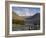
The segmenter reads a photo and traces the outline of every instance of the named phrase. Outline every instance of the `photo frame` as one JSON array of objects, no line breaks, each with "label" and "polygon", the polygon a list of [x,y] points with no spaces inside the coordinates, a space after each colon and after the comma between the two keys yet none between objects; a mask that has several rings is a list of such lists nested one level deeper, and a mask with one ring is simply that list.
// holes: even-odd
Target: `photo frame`
[{"label": "photo frame", "polygon": [[[45,34],[45,6],[44,3],[35,3],[35,2],[5,1],[5,35],[6,37],[12,37],[13,36],[13,37],[18,37],[18,36],[34,36],[34,35],[44,35]],[[31,17],[30,20],[29,20],[30,22],[27,21],[27,19],[29,19],[29,17]],[[27,24],[27,22],[31,24],[31,26],[29,24],[27,26],[25,26]],[[24,19],[24,21],[20,21]],[[26,19],[26,22],[25,22],[25,19]],[[18,19],[20,19],[19,21]],[[14,12],[16,12],[14,13]],[[30,13],[30,12],[32,12]],[[34,19],[36,19],[34,20]],[[22,25],[24,25],[22,26]],[[24,28],[22,29],[22,28]],[[15,16],[16,15],[16,16]],[[15,19],[15,20],[14,19]],[[31,20],[31,21],[30,20]],[[17,24],[17,25],[16,24]],[[18,24],[19,24],[19,25]],[[20,24],[21,24],[21,25]],[[20,26],[19,26],[20,25]],[[36,25],[36,26],[35,25]],[[37,25],[38,25],[38,26]],[[36,27],[37,26],[37,27]]]}]

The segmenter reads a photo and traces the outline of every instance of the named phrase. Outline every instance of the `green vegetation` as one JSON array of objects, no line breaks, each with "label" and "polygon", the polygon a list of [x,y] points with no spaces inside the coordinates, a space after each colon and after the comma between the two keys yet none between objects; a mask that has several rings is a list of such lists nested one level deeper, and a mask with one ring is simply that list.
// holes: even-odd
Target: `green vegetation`
[{"label": "green vegetation", "polygon": [[18,19],[14,20],[13,18],[12,22],[13,24],[17,24],[24,25],[24,21],[22,20],[16,20]]},{"label": "green vegetation", "polygon": [[[24,27],[24,21],[22,20],[16,20],[18,19],[14,20],[13,18],[12,23],[13,26],[12,27],[16,29],[24,29],[21,27]],[[14,30],[14,29],[13,28],[13,30]]]}]

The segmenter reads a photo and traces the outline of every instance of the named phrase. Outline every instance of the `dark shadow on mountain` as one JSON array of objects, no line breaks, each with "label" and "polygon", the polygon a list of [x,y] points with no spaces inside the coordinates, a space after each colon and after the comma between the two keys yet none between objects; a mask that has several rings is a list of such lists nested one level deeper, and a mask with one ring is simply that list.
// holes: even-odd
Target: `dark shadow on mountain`
[{"label": "dark shadow on mountain", "polygon": [[[28,24],[29,26],[29,30],[38,30],[40,29],[40,13],[38,13],[33,16],[29,16],[28,19],[27,17],[25,22],[27,26]],[[32,29],[30,29],[30,28],[31,28]]]}]

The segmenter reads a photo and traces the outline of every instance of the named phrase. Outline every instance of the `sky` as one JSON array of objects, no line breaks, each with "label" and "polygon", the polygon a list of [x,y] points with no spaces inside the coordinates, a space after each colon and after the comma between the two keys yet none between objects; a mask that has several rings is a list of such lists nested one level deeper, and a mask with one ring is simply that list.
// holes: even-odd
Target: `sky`
[{"label": "sky", "polygon": [[12,11],[16,13],[17,15],[22,16],[32,16],[37,13],[40,13],[40,8],[30,7],[12,7]]}]

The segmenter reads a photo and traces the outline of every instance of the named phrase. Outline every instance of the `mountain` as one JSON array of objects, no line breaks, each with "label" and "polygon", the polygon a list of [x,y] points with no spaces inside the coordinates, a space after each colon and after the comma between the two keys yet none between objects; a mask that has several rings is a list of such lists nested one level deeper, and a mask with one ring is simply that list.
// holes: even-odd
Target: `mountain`
[{"label": "mountain", "polygon": [[[40,29],[40,13],[35,14],[34,16],[30,16],[26,18],[25,17],[26,21],[25,22],[28,27],[29,25],[29,30],[31,27],[31,31],[32,30]],[[37,28],[37,26],[38,26],[38,27]]]},{"label": "mountain", "polygon": [[31,19],[39,19],[40,17],[40,13],[36,13],[34,16],[33,15]]},{"label": "mountain", "polygon": [[[36,22],[36,23],[40,21],[40,13],[36,13],[35,15],[27,17],[26,20],[29,20],[31,22],[35,23]],[[31,21],[30,20],[31,20]]]},{"label": "mountain", "polygon": [[12,12],[12,19],[23,20],[24,20],[23,16],[18,16],[16,13]]},{"label": "mountain", "polygon": [[18,16],[16,13],[12,12],[12,23],[15,24],[19,24],[23,25],[24,24],[24,20],[23,16]]},{"label": "mountain", "polygon": [[31,19],[33,23],[38,24],[40,24],[40,13],[35,14],[34,17],[33,15]]}]

